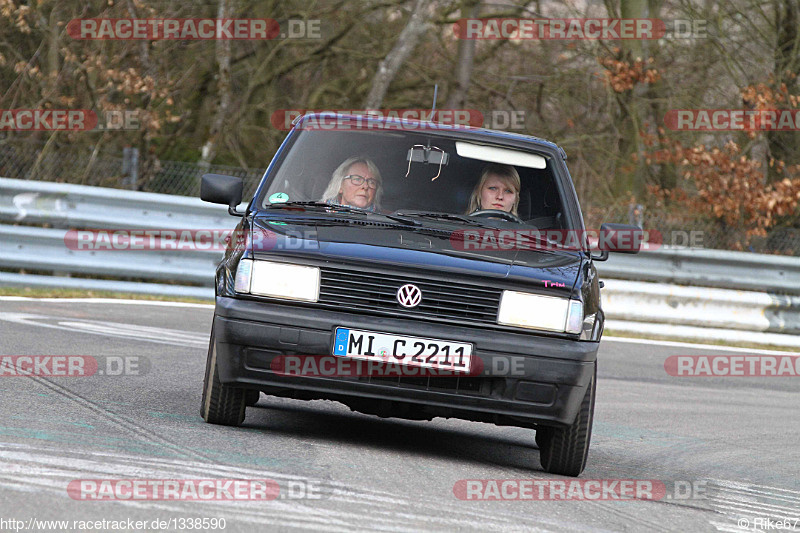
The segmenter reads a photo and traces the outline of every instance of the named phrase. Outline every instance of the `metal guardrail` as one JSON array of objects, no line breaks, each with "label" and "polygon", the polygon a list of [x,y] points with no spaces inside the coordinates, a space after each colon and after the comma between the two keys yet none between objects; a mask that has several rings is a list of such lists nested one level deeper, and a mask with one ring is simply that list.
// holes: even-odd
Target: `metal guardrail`
[{"label": "metal guardrail", "polygon": [[[193,198],[102,188],[0,178],[0,220],[28,224],[45,223],[62,229],[22,226],[0,225],[0,269],[27,269],[49,272],[198,284],[206,287],[187,287],[179,285],[0,272],[0,285],[77,288],[211,298],[214,268],[222,254],[219,250],[115,251],[84,251],[70,249],[65,243],[66,228],[93,229],[232,229],[236,223],[225,207],[209,204]],[[635,330],[639,323],[679,331],[689,328],[723,331],[758,332],[778,338],[800,333],[800,258],[703,249],[661,249],[633,255],[613,254],[607,263],[598,263],[598,269],[607,284],[602,293],[604,307],[610,320]]]},{"label": "metal guardrail", "polygon": [[762,292],[742,291],[723,289],[679,286],[654,283],[608,279],[602,294],[604,311],[609,319],[666,324],[682,325],[753,331],[800,334],[800,296],[777,296]]},{"label": "metal guardrail", "polygon": [[629,280],[652,281],[695,286],[762,291],[793,295],[800,295],[800,258],[707,249],[665,248],[632,255],[612,254],[607,262],[596,263],[599,273],[605,277]]},{"label": "metal guardrail", "polygon": [[70,249],[65,242],[66,230],[21,226],[0,225],[0,267],[26,269],[76,274],[176,281],[184,283],[197,283],[212,287],[215,267],[223,255],[219,250],[111,250],[95,251]]},{"label": "metal guardrail", "polygon": [[24,223],[45,223],[60,227],[115,229],[119,228],[154,229],[159,228],[214,229],[233,227],[232,220],[225,207],[204,202],[198,198],[68,184],[0,178],[0,220]]}]

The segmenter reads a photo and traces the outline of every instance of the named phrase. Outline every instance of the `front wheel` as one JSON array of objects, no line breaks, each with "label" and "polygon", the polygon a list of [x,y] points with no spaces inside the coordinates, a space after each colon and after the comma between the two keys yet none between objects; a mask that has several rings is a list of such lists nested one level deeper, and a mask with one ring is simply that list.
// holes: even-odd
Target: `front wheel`
[{"label": "front wheel", "polygon": [[212,328],[207,360],[201,409],[201,415],[206,422],[214,424],[237,426],[243,422],[245,417],[246,395],[245,389],[229,386],[220,382],[217,365],[217,352],[214,332]]},{"label": "front wheel", "polygon": [[595,400],[597,369],[595,364],[594,373],[581,405],[580,410],[575,420],[570,426],[557,428],[551,427],[542,427],[536,431],[536,442],[540,449],[540,461],[545,471],[549,473],[575,477],[581,474],[585,467],[588,455],[592,426]]}]

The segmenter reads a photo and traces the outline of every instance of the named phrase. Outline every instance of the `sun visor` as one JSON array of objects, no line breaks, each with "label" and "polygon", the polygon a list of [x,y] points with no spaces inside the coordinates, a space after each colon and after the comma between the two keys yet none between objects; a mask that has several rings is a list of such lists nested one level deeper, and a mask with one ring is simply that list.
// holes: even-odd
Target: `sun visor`
[{"label": "sun visor", "polygon": [[467,158],[502,164],[539,169],[545,169],[547,165],[547,160],[542,156],[536,154],[503,148],[470,143],[461,141],[456,141],[456,151],[459,156]]}]

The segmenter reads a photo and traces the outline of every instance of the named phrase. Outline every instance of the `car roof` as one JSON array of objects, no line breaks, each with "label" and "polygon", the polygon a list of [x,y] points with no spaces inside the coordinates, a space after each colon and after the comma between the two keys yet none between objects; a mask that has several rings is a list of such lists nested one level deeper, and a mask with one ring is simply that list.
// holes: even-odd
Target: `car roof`
[{"label": "car roof", "polygon": [[[418,126],[409,130],[424,130],[419,125],[431,124],[430,131],[455,132],[464,132],[466,137],[474,139],[482,137],[486,140],[502,141],[510,141],[516,144],[533,144],[560,153],[566,158],[564,150],[556,144],[550,141],[530,135],[512,132],[475,127],[467,125],[453,125],[435,122],[387,116],[366,116],[366,120],[370,122],[380,122],[400,125],[405,124]],[[297,117],[292,123],[293,127],[298,127],[304,122],[314,118],[334,116],[338,118],[353,119],[361,121],[365,120],[365,115],[349,113],[332,112],[310,112]]]}]

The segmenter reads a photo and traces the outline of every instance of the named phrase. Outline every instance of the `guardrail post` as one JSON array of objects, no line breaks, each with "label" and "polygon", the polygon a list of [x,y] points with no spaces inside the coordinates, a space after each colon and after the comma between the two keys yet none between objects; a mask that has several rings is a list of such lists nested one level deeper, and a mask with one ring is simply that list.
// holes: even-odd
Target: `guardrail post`
[{"label": "guardrail post", "polygon": [[125,182],[129,185],[132,190],[136,191],[139,171],[139,149],[134,147],[125,147],[123,150],[123,164],[122,173],[125,178]]}]

